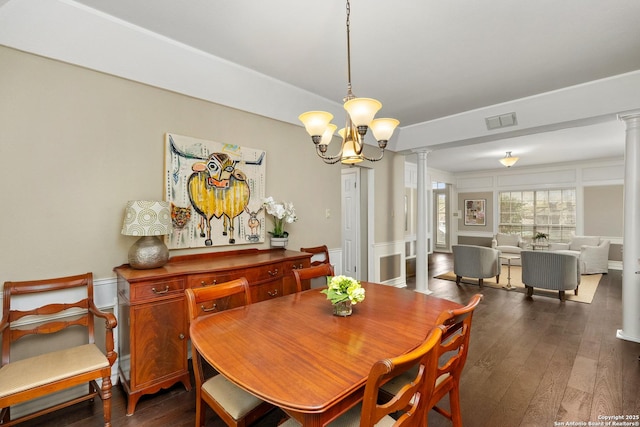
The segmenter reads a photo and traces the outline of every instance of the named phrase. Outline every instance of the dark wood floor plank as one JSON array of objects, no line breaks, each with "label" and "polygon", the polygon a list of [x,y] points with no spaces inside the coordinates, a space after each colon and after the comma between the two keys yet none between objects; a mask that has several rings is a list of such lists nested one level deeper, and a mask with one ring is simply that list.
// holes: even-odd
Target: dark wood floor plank
[{"label": "dark wood floor plank", "polygon": [[563,422],[567,423],[571,422],[589,420],[591,420],[590,411],[591,413],[591,405],[593,398],[593,394],[580,390],[571,387],[567,387],[559,407],[556,419],[557,422]]}]

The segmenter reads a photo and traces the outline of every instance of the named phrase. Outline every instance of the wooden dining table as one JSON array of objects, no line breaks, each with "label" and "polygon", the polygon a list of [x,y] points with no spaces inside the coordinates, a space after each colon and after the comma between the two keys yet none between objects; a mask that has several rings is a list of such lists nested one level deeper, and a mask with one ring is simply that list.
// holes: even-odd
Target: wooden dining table
[{"label": "wooden dining table", "polygon": [[461,307],[459,303],[391,286],[362,282],[367,298],[353,307],[353,315],[346,317],[334,317],[331,304],[317,288],[197,318],[190,325],[191,342],[205,359],[221,374],[240,387],[280,408],[306,426],[323,426],[362,400],[365,385],[370,368],[378,360],[403,354],[415,348],[423,341],[442,311]]}]

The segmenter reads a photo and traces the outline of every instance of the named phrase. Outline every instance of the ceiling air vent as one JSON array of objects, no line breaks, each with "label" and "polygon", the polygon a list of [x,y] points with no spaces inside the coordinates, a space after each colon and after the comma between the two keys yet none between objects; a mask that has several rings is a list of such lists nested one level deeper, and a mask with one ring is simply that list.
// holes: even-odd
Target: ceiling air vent
[{"label": "ceiling air vent", "polygon": [[517,125],[517,120],[515,112],[505,114],[486,118],[485,119],[488,130],[492,130],[505,127]]}]

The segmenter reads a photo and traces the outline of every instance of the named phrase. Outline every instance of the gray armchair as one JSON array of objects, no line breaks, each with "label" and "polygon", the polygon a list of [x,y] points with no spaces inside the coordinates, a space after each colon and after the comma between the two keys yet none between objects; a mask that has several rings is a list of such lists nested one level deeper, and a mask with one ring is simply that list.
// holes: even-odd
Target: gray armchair
[{"label": "gray armchair", "polygon": [[496,276],[496,283],[499,283],[499,277],[501,270],[501,265],[499,257],[500,251],[492,248],[472,245],[452,245],[453,254],[454,272],[456,276],[456,284],[459,285],[462,277],[477,278],[479,282],[479,286],[483,287],[483,279]]},{"label": "gray armchair", "polygon": [[608,264],[610,240],[606,239],[602,239],[598,236],[574,236],[569,243],[551,243],[549,247],[549,251],[557,251],[563,253],[570,253],[579,257],[581,274],[585,274],[608,273]]},{"label": "gray armchair", "polygon": [[565,301],[565,290],[573,290],[577,296],[580,282],[580,269],[577,255],[566,253],[543,251],[521,251],[522,271],[522,281],[525,286],[528,296],[532,296],[534,287],[543,289],[558,290],[560,300]]}]

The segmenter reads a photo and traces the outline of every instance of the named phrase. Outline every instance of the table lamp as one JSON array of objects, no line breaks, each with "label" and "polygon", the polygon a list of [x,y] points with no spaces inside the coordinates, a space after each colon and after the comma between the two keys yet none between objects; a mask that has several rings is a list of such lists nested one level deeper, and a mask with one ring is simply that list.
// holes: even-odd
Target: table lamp
[{"label": "table lamp", "polygon": [[136,200],[128,201],[125,210],[125,216],[121,233],[130,236],[142,236],[131,247],[128,253],[128,262],[131,267],[137,269],[149,269],[163,266],[169,260],[169,251],[161,236],[169,234],[171,230],[171,218],[169,206],[169,202],[157,201]]}]

